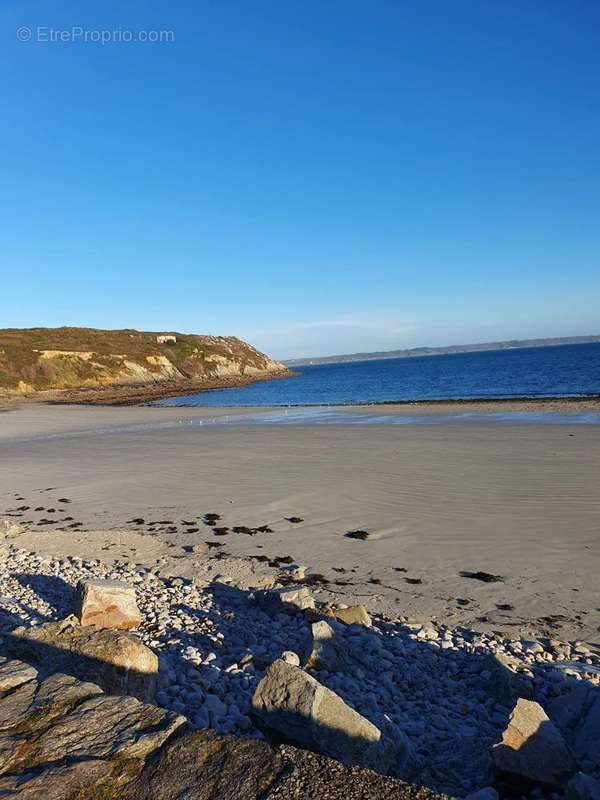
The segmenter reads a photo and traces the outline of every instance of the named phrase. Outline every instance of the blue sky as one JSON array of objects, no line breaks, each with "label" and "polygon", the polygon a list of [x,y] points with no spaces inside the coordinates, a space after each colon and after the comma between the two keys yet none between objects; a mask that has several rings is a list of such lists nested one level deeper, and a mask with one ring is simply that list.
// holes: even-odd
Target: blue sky
[{"label": "blue sky", "polygon": [[[1,10],[1,69],[3,122],[0,128],[0,264],[3,296],[0,327],[63,324],[236,334],[279,357],[529,337],[600,333],[600,3],[575,0],[532,2],[386,2],[256,0],[245,2],[43,2],[4,0]],[[172,31],[172,42],[93,42],[99,31]],[[51,28],[76,37],[76,41],[49,41]],[[30,28],[30,41],[17,41],[17,28]]]}]

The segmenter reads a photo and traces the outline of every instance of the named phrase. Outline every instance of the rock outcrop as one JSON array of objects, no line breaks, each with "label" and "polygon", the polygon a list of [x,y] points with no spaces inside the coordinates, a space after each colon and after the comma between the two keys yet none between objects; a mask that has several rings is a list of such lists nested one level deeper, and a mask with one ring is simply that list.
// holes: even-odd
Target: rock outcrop
[{"label": "rock outcrop", "polygon": [[222,379],[271,377],[280,374],[288,374],[287,368],[235,337],[207,336],[127,330],[114,331],[79,328],[38,328],[34,329],[0,329],[0,393],[22,396],[40,392],[91,389],[128,385],[137,386],[196,381],[200,383]]},{"label": "rock outcrop", "polygon": [[[130,697],[106,696],[98,685],[80,681],[69,675],[55,674],[41,681],[31,667],[15,662],[4,662],[0,667],[0,687],[4,688],[0,700],[0,797],[55,800],[86,796],[85,789],[107,783],[117,786],[129,778],[131,769],[139,771],[142,761],[158,748],[185,722],[185,718]],[[18,684],[14,680],[15,674],[20,676]],[[12,687],[7,688],[6,675]]]},{"label": "rock outcrop", "polygon": [[60,671],[100,685],[104,691],[112,694],[132,696],[148,703],[154,699],[158,667],[158,659],[155,653],[130,633],[79,625],[75,616],[56,623],[48,623],[33,627],[19,627],[6,636],[4,641],[7,648],[15,657],[30,661],[46,673]]},{"label": "rock outcrop", "polygon": [[75,613],[81,625],[95,625],[96,627],[126,630],[138,627],[141,622],[141,615],[136,602],[135,588],[122,581],[104,580],[82,580],[77,585],[75,601]]}]

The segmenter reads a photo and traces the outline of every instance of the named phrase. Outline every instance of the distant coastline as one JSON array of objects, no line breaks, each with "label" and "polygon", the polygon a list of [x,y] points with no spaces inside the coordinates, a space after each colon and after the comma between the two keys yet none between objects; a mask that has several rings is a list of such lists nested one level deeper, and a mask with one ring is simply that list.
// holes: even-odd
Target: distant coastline
[{"label": "distant coastline", "polygon": [[295,366],[325,364],[418,357],[477,352],[555,346],[574,344],[600,343],[600,334],[595,335],[512,340],[436,347],[422,347],[385,351],[364,352],[312,358],[308,357],[284,360],[280,362],[287,366]]}]

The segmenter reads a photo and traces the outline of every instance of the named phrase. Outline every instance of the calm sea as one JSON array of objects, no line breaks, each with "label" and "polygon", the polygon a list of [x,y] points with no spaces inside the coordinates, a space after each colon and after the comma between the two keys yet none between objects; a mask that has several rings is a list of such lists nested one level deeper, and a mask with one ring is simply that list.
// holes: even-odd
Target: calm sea
[{"label": "calm sea", "polygon": [[350,405],[412,400],[530,397],[552,397],[600,394],[600,343],[468,353],[305,366],[293,368],[300,373],[297,377],[255,383],[244,387],[211,391],[160,401],[160,405],[191,406],[195,405],[219,407],[256,406]]}]

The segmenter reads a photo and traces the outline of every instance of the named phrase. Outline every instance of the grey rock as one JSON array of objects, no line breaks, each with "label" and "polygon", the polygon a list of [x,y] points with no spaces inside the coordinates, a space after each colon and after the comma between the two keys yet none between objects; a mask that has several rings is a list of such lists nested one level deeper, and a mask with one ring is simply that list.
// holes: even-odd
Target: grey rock
[{"label": "grey rock", "polygon": [[384,773],[392,769],[398,774],[405,768],[409,753],[408,744],[403,737],[384,736],[381,730],[347,705],[341,698],[302,670],[278,660],[273,662],[256,689],[252,701],[253,712],[260,726],[267,730],[275,731],[289,741],[335,758],[344,763],[365,766]]},{"label": "grey rock", "polygon": [[311,629],[312,639],[305,658],[304,668],[316,670],[324,670],[331,672],[351,673],[356,665],[349,652],[342,637],[336,635],[332,627],[326,621],[322,620],[312,624]]},{"label": "grey rock", "polygon": [[600,800],[600,777],[596,775],[590,775],[579,772],[571,778],[566,787],[565,792],[565,796],[566,800]]},{"label": "grey rock", "polygon": [[519,675],[514,670],[518,663],[515,659],[503,654],[488,654],[483,660],[483,673],[489,673],[486,683],[486,691],[494,701],[504,706],[511,708],[519,697],[527,699],[531,698],[531,691]]},{"label": "grey rock", "polygon": [[30,665],[16,660],[7,660],[5,659],[0,662],[0,694],[4,693],[32,680],[37,677],[37,670]]},{"label": "grey rock", "polygon": [[519,699],[509,719],[508,725],[502,736],[502,741],[493,747],[493,757],[496,768],[501,771],[524,777],[532,781],[553,785],[560,784],[576,767],[572,754],[560,733],[539,704],[529,700]]}]

